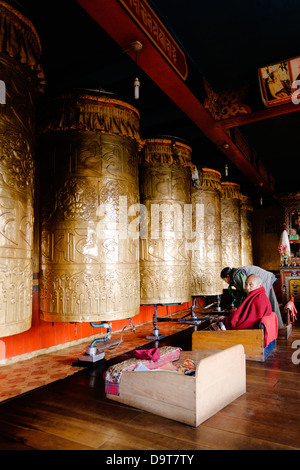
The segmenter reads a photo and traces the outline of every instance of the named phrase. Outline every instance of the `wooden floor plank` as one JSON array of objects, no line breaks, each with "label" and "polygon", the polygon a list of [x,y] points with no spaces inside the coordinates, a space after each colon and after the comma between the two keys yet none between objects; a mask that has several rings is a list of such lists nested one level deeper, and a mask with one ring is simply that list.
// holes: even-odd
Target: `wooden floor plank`
[{"label": "wooden floor plank", "polygon": [[[287,340],[278,340],[276,349],[264,363],[247,361],[247,382],[246,393],[196,428],[192,427],[108,400],[105,396],[103,374],[106,366],[87,368],[69,377],[24,395],[0,404],[0,449],[23,450],[39,449],[44,450],[54,449],[79,450],[163,450],[174,451],[179,449],[196,452],[202,450],[300,450],[300,365],[293,364],[291,357],[293,350],[291,346],[295,339],[300,339],[300,329],[297,325],[293,327],[292,336]],[[185,350],[191,350],[192,329],[162,340],[161,345],[179,345]],[[128,353],[114,360],[118,362],[132,356]],[[178,399],[185,400],[178,390]]]},{"label": "wooden floor plank", "polygon": [[[85,421],[69,416],[67,417],[54,411],[51,412],[43,410],[37,407],[34,412],[28,408],[25,409],[21,415],[17,409],[15,412],[11,409],[10,414],[11,422],[16,426],[28,427],[37,431],[43,432],[55,437],[69,440],[74,442],[79,446],[86,446],[93,449],[97,448],[109,438],[109,431],[106,429],[100,428],[92,421]],[[6,420],[5,414],[1,419],[2,420]]]},{"label": "wooden floor plank", "polygon": [[134,425],[128,426],[130,425],[117,427],[113,437],[98,449],[104,450],[112,450],[117,442],[121,443],[123,449],[127,449],[126,447],[128,444],[131,448],[134,445],[136,449],[149,450],[149,444],[151,441],[151,450],[167,450],[167,451],[190,450],[196,451],[203,450],[211,450],[211,448],[207,446],[200,441],[193,441],[186,439],[183,433],[178,437],[168,436],[158,430],[151,431],[150,429],[138,428],[138,432]]},{"label": "wooden floor plank", "polygon": [[246,406],[236,403],[228,405],[223,411],[226,415],[242,418],[248,421],[252,425],[259,423],[263,423],[267,425],[271,424],[284,430],[288,428],[289,432],[299,432],[299,449],[300,447],[300,423],[299,417],[287,412],[283,409],[277,409],[271,406],[267,407],[266,403],[256,404],[249,402]]},{"label": "wooden floor plank", "polygon": [[292,450],[290,446],[284,445],[279,443],[269,442],[264,439],[253,437],[246,434],[220,429],[217,427],[208,427],[204,423],[196,428],[187,427],[179,423],[171,421],[154,415],[149,414],[141,419],[141,416],[135,419],[135,426],[139,429],[143,429],[149,431],[158,429],[158,422],[160,431],[162,434],[171,438],[179,438],[188,442],[200,445],[211,450],[285,450]]},{"label": "wooden floor plank", "polygon": [[265,424],[260,421],[258,422],[251,421],[250,425],[249,420],[238,417],[231,416],[226,413],[221,412],[212,417],[204,423],[204,426],[216,428],[223,430],[241,434],[265,441],[269,441],[272,445],[275,444],[285,446],[286,449],[295,450],[299,449],[300,444],[299,440],[299,432],[290,430],[288,434],[282,431],[281,427],[275,425]]},{"label": "wooden floor plank", "polygon": [[2,421],[0,418],[0,449],[3,450],[78,450],[92,450],[92,447],[80,445],[72,440],[64,439],[61,436],[57,437],[50,433],[33,429],[23,425],[16,425],[6,421]]}]

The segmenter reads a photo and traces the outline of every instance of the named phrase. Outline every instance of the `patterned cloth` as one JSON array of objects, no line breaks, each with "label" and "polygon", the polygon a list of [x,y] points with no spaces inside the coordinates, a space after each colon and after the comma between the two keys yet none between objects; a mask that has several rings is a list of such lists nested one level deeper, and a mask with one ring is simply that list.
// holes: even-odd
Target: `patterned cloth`
[{"label": "patterned cloth", "polygon": [[161,367],[169,362],[172,362],[178,360],[182,349],[177,347],[166,346],[159,348],[160,358],[156,361],[147,360],[134,358],[129,359],[117,364],[113,365],[106,371],[105,376],[105,393],[115,395],[119,395],[119,385],[123,371],[133,371],[141,364],[145,365],[149,369],[156,369]]}]

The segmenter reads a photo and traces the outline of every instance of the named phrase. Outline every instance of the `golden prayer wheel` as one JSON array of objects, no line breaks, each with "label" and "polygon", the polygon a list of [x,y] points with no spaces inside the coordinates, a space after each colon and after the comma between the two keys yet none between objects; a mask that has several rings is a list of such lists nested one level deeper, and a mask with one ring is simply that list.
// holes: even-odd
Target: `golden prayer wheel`
[{"label": "golden prayer wheel", "polygon": [[1,287],[0,300],[0,337],[18,334],[27,330],[31,327],[32,315],[32,295],[33,273],[32,262],[33,240],[33,224],[34,170],[35,166],[33,153],[35,121],[35,105],[36,99],[45,82],[43,73],[39,64],[41,52],[39,39],[35,29],[30,21],[6,2],[0,1],[0,122],[1,153],[0,164],[0,280]]},{"label": "golden prayer wheel", "polygon": [[239,184],[230,182],[222,182],[221,205],[221,225],[222,247],[222,267],[239,267],[242,265],[241,250],[241,233],[240,210],[240,202],[242,197]]},{"label": "golden prayer wheel", "polygon": [[223,291],[223,284],[220,275],[222,269],[221,232],[221,173],[212,169],[204,168],[198,169],[199,179],[199,184],[192,186],[193,229],[196,238],[193,244],[191,263],[191,272],[192,296],[209,295],[220,295]]},{"label": "golden prayer wheel", "polygon": [[240,209],[241,219],[241,251],[242,261],[241,266],[248,266],[253,264],[253,259],[252,236],[252,223],[253,207],[250,198],[246,196],[242,195],[241,205]]},{"label": "golden prayer wheel", "polygon": [[175,137],[161,136],[156,138],[146,139],[142,154],[140,178],[141,184],[141,203],[144,210],[142,216],[142,228],[140,236],[140,267],[141,289],[141,304],[148,305],[183,303],[191,300],[190,270],[190,252],[187,248],[186,243],[187,239],[184,227],[185,206],[191,203],[191,170],[193,166],[191,162],[191,149],[186,143]]},{"label": "golden prayer wheel", "polygon": [[138,148],[141,142],[139,134],[139,112],[132,106],[122,101],[112,94],[89,90],[77,90],[48,100],[44,103],[41,116],[40,143],[42,209],[41,218],[41,259],[40,302],[41,318],[46,321],[73,322],[89,322],[117,320],[134,317],[140,311],[139,246],[138,238],[129,233],[130,217],[129,209],[139,202],[138,167]]}]

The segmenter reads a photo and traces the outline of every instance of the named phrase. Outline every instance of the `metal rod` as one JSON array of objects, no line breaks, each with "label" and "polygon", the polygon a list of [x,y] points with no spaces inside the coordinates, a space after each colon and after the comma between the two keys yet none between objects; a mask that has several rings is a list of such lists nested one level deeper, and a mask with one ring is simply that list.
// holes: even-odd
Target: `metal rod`
[{"label": "metal rod", "polygon": [[90,347],[91,348],[95,347],[96,344],[108,341],[111,337],[111,329],[112,325],[110,322],[109,324],[105,322],[106,323],[95,324],[97,323],[90,322],[90,325],[95,328],[99,328],[102,327],[107,329],[107,331],[106,335],[102,338],[95,339],[91,344]]},{"label": "metal rod", "polygon": [[199,318],[195,317],[189,318],[185,318],[173,319],[161,317],[157,320],[160,322],[197,322],[210,321],[215,319],[215,317],[207,317]]}]

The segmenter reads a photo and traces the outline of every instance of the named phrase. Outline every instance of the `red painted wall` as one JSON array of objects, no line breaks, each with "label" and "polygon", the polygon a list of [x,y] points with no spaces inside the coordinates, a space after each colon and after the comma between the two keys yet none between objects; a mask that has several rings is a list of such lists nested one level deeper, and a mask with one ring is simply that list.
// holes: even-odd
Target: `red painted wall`
[{"label": "red painted wall", "polygon": [[[0,338],[0,360],[6,359],[54,346],[60,345],[94,335],[100,335],[105,334],[107,330],[103,328],[92,328],[89,323],[76,323],[77,332],[75,337],[75,324],[65,323],[59,322],[55,323],[45,322],[39,319],[39,306],[38,291],[33,291],[33,312],[31,329],[25,332],[7,337]],[[133,325],[137,325],[153,320],[154,306],[144,306],[140,308],[140,314],[132,318]],[[129,324],[129,320],[112,321],[112,332],[120,330]],[[171,313],[187,308],[190,304],[182,304],[184,305],[170,306]],[[158,307],[158,316],[166,316],[166,307]]]}]

